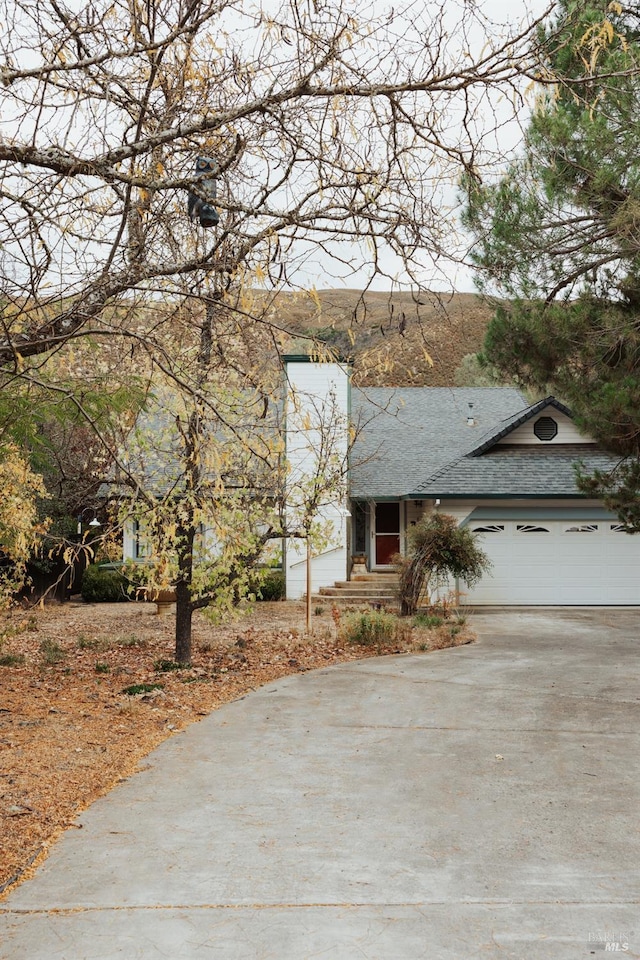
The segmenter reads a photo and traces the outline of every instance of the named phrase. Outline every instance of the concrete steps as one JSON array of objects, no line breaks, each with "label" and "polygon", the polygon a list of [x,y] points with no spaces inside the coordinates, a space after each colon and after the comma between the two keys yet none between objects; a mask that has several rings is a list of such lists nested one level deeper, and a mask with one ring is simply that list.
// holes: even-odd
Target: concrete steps
[{"label": "concrete steps", "polygon": [[396,593],[398,579],[395,574],[378,573],[357,574],[349,581],[338,581],[333,586],[320,588],[319,592],[311,597],[314,603],[328,603],[340,605],[356,605],[393,608],[397,604]]}]

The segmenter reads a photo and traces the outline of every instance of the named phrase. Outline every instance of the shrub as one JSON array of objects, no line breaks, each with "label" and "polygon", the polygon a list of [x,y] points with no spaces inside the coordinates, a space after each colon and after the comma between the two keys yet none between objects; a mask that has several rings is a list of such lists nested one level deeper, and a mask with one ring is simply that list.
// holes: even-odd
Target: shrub
[{"label": "shrub", "polygon": [[120,571],[102,568],[96,564],[92,564],[85,569],[82,579],[81,592],[84,601],[89,603],[112,602],[118,602],[127,600],[127,580]]},{"label": "shrub", "polygon": [[257,599],[265,601],[278,601],[284,599],[285,595],[286,587],[285,577],[283,571],[276,569],[270,569],[263,574],[256,590]]},{"label": "shrub", "polygon": [[398,626],[398,621],[396,616],[382,612],[374,611],[370,612],[349,614],[342,618],[340,627],[343,638],[346,642],[366,646],[391,643],[397,638]]},{"label": "shrub", "polygon": [[417,626],[429,628],[440,627],[444,621],[443,617],[435,614],[423,613],[418,613],[414,618],[414,624]]},{"label": "shrub", "polygon": [[492,565],[478,545],[477,536],[465,527],[460,527],[455,518],[446,514],[433,513],[424,515],[409,535],[409,551],[407,557],[395,557],[395,563],[399,578],[399,597],[402,616],[415,616],[421,598],[431,579],[444,575],[464,579],[472,587]]}]

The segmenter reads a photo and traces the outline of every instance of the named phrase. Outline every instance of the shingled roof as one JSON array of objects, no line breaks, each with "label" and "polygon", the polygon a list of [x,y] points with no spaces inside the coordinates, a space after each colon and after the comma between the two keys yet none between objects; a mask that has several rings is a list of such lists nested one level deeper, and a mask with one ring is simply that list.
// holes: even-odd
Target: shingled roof
[{"label": "shingled roof", "polygon": [[582,497],[576,485],[575,464],[580,463],[586,472],[610,470],[618,461],[591,442],[564,444],[508,444],[509,434],[550,406],[571,418],[571,411],[552,396],[528,406],[519,391],[501,388],[374,388],[354,392],[352,406],[356,429],[363,429],[353,448],[351,496],[355,499],[408,499],[469,497],[506,498]]},{"label": "shingled roof", "polygon": [[[443,468],[476,448],[489,432],[510,423],[529,406],[517,390],[502,388],[441,388],[407,387],[352,389],[352,422],[357,434],[351,457],[351,496],[355,499],[397,499],[411,496],[416,488]],[[468,425],[468,416],[473,417],[474,425]]]},{"label": "shingled roof", "polygon": [[585,473],[611,470],[618,461],[592,442],[542,445],[517,444],[509,445],[508,438],[511,433],[543,411],[552,408],[572,418],[571,410],[553,397],[547,397],[491,427],[476,446],[460,456],[454,458],[417,486],[411,493],[417,498],[453,498],[458,497],[513,498],[582,497],[576,482],[576,464],[580,464]]},{"label": "shingled roof", "polygon": [[415,488],[413,493],[416,498],[434,498],[477,497],[489,498],[532,497],[581,497],[577,488],[574,465],[579,461],[588,473],[598,470],[610,470],[618,460],[600,451],[592,444],[550,445],[543,448],[518,445],[511,446],[507,444],[496,446],[479,456],[474,451],[443,468]]}]

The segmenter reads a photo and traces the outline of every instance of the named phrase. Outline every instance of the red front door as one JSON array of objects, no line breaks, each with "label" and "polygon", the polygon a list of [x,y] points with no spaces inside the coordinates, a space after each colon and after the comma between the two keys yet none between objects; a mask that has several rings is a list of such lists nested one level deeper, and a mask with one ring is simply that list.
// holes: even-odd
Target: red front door
[{"label": "red front door", "polygon": [[400,504],[396,502],[380,502],[375,504],[375,566],[386,566],[391,565],[393,556],[400,552]]}]

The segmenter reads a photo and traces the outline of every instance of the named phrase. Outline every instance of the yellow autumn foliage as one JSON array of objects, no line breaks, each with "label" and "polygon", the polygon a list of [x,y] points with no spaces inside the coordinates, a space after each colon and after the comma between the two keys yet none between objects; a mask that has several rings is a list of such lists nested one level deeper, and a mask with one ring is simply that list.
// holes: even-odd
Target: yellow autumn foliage
[{"label": "yellow autumn foliage", "polygon": [[11,444],[0,449],[0,489],[2,493],[0,500],[0,557],[8,562],[0,569],[0,607],[6,607],[11,601],[13,594],[23,586],[26,578],[26,562],[47,528],[47,521],[39,521],[37,500],[47,496],[41,476],[33,472],[16,447]]}]

